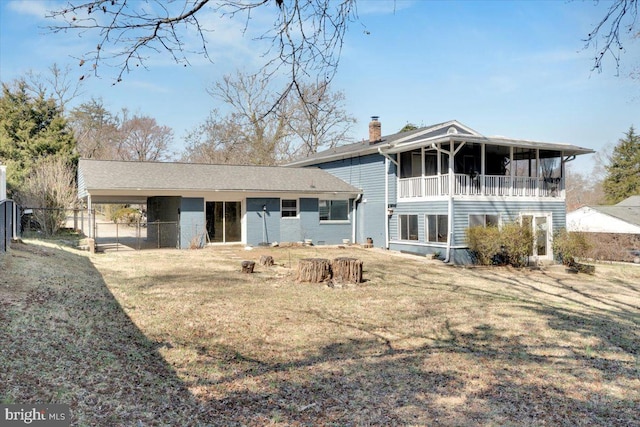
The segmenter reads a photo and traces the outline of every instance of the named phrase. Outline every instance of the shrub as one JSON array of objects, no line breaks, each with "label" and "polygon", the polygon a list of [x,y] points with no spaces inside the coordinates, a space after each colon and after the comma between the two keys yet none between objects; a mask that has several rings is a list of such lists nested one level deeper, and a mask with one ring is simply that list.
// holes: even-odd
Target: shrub
[{"label": "shrub", "polygon": [[533,238],[533,234],[529,225],[523,225],[517,222],[503,224],[500,233],[500,239],[503,252],[504,262],[516,267],[521,267],[528,264],[528,257],[532,252]]},{"label": "shrub", "polygon": [[569,265],[575,263],[577,259],[586,257],[587,254],[593,246],[589,238],[585,233],[579,232],[569,232],[564,229],[555,234],[553,242],[553,248],[554,252],[565,265]]},{"label": "shrub", "polygon": [[483,265],[502,264],[509,264],[517,267],[521,267],[527,264],[529,255],[532,251],[533,235],[529,226],[515,222],[505,224],[499,229],[496,227],[486,227],[480,226],[468,228],[466,232],[467,236],[467,242],[477,264]]},{"label": "shrub", "polygon": [[123,207],[112,213],[111,218],[114,223],[122,222],[127,223],[134,223],[138,221],[140,214],[138,210],[133,208],[127,207]]},{"label": "shrub", "polygon": [[500,232],[497,227],[489,227],[478,226],[467,228],[466,233],[467,243],[471,252],[475,258],[476,263],[483,265],[490,265],[493,263],[495,256],[501,252],[501,245]]}]

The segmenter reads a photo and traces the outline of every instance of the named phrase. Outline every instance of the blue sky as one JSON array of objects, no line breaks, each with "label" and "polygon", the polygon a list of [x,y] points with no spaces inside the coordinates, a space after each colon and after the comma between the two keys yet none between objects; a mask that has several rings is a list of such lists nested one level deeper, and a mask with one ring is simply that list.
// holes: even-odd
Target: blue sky
[{"label": "blue sky", "polygon": [[[640,80],[628,77],[634,67],[640,67],[640,40],[627,43],[618,77],[613,61],[606,62],[603,73],[591,72],[594,50],[584,48],[582,40],[605,13],[609,2],[573,1],[444,1],[358,0],[359,21],[352,24],[346,37],[338,73],[333,83],[333,89],[345,91],[347,111],[359,120],[351,135],[356,140],[368,137],[367,126],[371,115],[379,115],[384,135],[394,133],[407,123],[426,125],[456,119],[483,134],[553,142],[564,142],[599,150],[607,144],[615,144],[630,125],[640,128]],[[75,103],[99,96],[110,111],[117,112],[126,107],[129,111],[153,117],[162,125],[170,126],[175,132],[175,150],[181,150],[184,136],[207,117],[211,109],[222,107],[206,91],[215,81],[237,69],[255,71],[260,63],[262,47],[251,38],[263,23],[269,24],[269,16],[255,16],[252,30],[243,36],[242,23],[214,20],[218,30],[212,34],[209,49],[213,62],[191,55],[191,67],[178,66],[166,55],[152,56],[147,63],[149,70],[139,68],[124,76],[124,82],[112,86],[117,69],[102,68],[100,78],[87,78],[82,86],[83,94]],[[72,73],[82,74],[77,59],[95,40],[72,33],[51,35],[45,28],[49,23],[43,15],[63,2],[30,0],[0,1],[0,80],[8,82],[30,71],[45,73],[54,62],[63,67],[71,65]],[[584,173],[591,168],[590,155],[575,163]]]}]

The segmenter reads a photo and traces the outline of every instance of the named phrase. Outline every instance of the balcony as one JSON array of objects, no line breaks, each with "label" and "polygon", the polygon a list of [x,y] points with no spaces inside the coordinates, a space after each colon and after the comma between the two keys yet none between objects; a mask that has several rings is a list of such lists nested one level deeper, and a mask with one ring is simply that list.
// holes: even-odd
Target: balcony
[{"label": "balcony", "polygon": [[[514,197],[560,198],[564,196],[564,178],[523,177],[517,176],[513,177],[500,175],[477,175],[455,174],[453,182],[453,196],[479,196]],[[398,194],[399,199],[408,199],[441,196],[448,196],[450,192],[449,175],[436,175],[399,179]]]}]

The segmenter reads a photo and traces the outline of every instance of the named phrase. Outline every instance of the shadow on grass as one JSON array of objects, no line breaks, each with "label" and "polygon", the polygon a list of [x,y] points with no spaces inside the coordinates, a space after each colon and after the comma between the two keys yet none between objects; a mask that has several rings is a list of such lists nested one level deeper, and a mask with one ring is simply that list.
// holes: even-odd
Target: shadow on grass
[{"label": "shadow on grass", "polygon": [[[433,290],[477,296],[481,302],[507,301],[524,313],[544,317],[553,331],[597,338],[603,345],[589,350],[559,339],[530,343],[524,333],[507,333],[480,317],[462,330],[443,319],[443,333],[433,337],[433,330],[410,331],[425,343],[408,348],[395,347],[394,340],[358,318],[336,318],[336,313],[312,312],[318,322],[327,322],[365,338],[350,339],[346,336],[318,348],[305,348],[305,354],[278,361],[258,358],[221,343],[195,346],[196,363],[216,365],[216,374],[208,376],[183,365],[184,379],[160,356],[159,348],[174,345],[150,341],[127,316],[87,257],[48,248],[46,256],[18,248],[12,255],[13,278],[24,291],[9,303],[3,317],[8,326],[0,331],[3,348],[0,354],[0,394],[5,401],[70,403],[77,425],[292,425],[329,425],[350,426],[373,425],[593,425],[624,426],[640,424],[638,380],[638,315],[627,304],[596,310],[586,297],[585,293],[560,295],[516,278],[494,278],[515,289],[507,294],[462,284],[442,282],[423,285],[419,276],[406,275],[404,286],[424,289],[427,298]],[[19,269],[32,267],[31,262],[41,267],[31,283]],[[627,358],[610,357],[610,351]]]},{"label": "shadow on grass", "polygon": [[[521,344],[517,338],[506,338],[482,323],[473,333],[460,334],[452,330],[450,339],[412,350],[391,350],[377,339],[357,340],[323,347],[317,355],[291,363],[270,364],[237,355],[230,363],[238,374],[218,380],[216,384],[226,390],[223,397],[209,399],[205,404],[224,425],[265,425],[271,423],[281,423],[285,425],[448,425],[455,426],[478,425],[549,425],[568,426],[583,425],[620,426],[639,425],[638,392],[621,391],[618,395],[608,393],[606,388],[623,378],[629,381],[638,379],[638,368],[631,362],[618,362],[599,356],[542,356],[538,354],[540,349]],[[244,382],[254,386],[236,387]]]},{"label": "shadow on grass", "polygon": [[11,259],[0,280],[3,289],[0,298],[5,298],[2,329],[0,333],[0,399],[5,403],[65,403],[71,406],[72,425],[118,426],[149,425],[192,425],[201,415],[198,403],[175,373],[155,349],[155,344],[148,339],[123,311],[88,258],[67,250],[35,244],[15,244],[8,255]]},{"label": "shadow on grass", "polygon": [[[606,296],[593,296],[553,277],[546,283],[558,289],[545,290],[514,275],[509,279],[494,277],[513,287],[514,293],[489,292],[479,287],[451,283],[449,291],[476,294],[500,301],[510,301],[515,310],[544,319],[553,337],[529,337],[526,331],[498,329],[480,317],[462,331],[445,321],[445,333],[428,344],[411,349],[394,348],[394,343],[357,319],[350,321],[315,312],[318,321],[334,323],[341,328],[347,327],[370,337],[365,339],[352,339],[326,345],[307,357],[286,363],[271,363],[237,354],[229,360],[229,373],[206,384],[214,389],[227,390],[222,397],[212,397],[205,403],[224,423],[239,425],[261,425],[271,423],[290,425],[496,425],[621,426],[640,425],[640,319],[632,303],[619,304]],[[592,348],[572,338],[576,334],[587,340],[596,340]],[[635,300],[640,296],[640,289],[630,286]],[[441,291],[447,286],[439,283],[434,289]],[[418,280],[407,275],[409,283]],[[421,286],[418,282],[407,286]]]}]

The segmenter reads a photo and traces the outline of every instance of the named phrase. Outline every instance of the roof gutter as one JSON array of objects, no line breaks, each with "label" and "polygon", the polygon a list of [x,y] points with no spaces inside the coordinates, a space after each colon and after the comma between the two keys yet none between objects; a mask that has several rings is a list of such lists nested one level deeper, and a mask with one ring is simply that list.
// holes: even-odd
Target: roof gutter
[{"label": "roof gutter", "polygon": [[595,152],[591,149],[585,148],[568,144],[558,143],[552,143],[524,140],[520,140],[497,137],[492,138],[483,136],[459,134],[452,134],[450,135],[443,135],[427,138],[405,143],[397,143],[390,145],[386,153],[395,153],[410,150],[414,148],[425,147],[431,147],[435,144],[440,143],[466,142],[473,143],[482,143],[492,145],[527,148],[545,150],[552,150],[572,153],[573,156],[580,154],[590,154]]},{"label": "roof gutter", "polygon": [[397,161],[390,156],[386,153],[382,151],[382,147],[378,147],[378,153],[384,157],[386,159],[393,163],[396,167],[399,166]]}]

